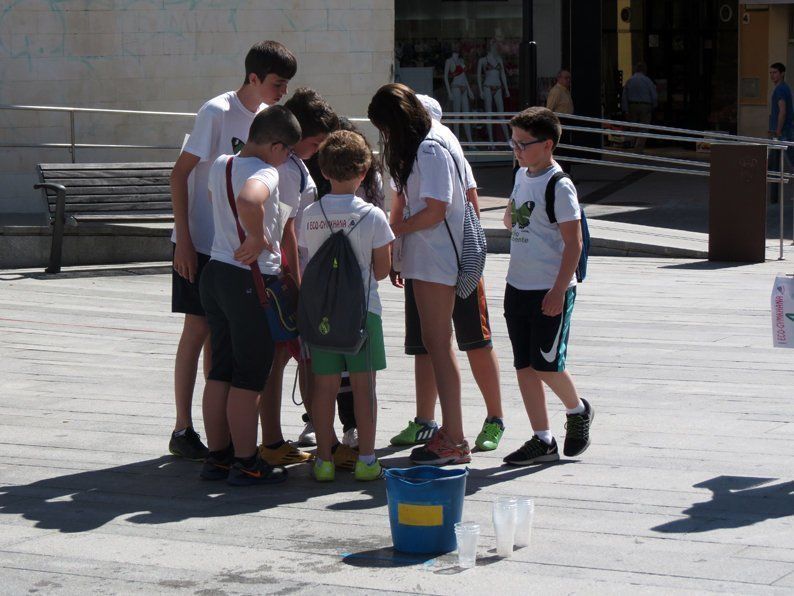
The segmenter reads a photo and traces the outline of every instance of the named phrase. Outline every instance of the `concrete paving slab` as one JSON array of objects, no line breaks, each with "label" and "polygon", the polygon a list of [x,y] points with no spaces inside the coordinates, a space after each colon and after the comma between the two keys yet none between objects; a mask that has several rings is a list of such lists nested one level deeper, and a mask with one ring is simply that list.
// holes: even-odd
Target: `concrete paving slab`
[{"label": "concrete paving slab", "polygon": [[[291,480],[276,491],[244,491],[198,482],[195,465],[164,455],[172,420],[171,367],[181,321],[168,313],[170,279],[167,267],[79,268],[51,278],[34,271],[0,271],[0,573],[11,592],[236,593],[472,593],[496,589],[509,594],[529,591],[626,594],[711,592],[785,594],[794,584],[791,436],[790,353],[770,348],[769,295],[773,278],[786,264],[731,266],[661,258],[593,258],[591,276],[578,292],[569,363],[581,393],[591,398],[598,411],[591,448],[581,457],[552,466],[511,469],[501,466],[501,457],[527,439],[530,431],[517,389],[501,308],[507,257],[491,256],[486,277],[496,349],[501,366],[507,433],[497,452],[474,454],[466,500],[466,516],[484,525],[478,568],[458,570],[452,555],[417,559],[392,552],[383,484],[361,486],[345,476],[328,488],[313,483],[306,468],[293,470]],[[383,285],[384,321],[389,367],[379,378],[379,446],[412,416],[411,361],[402,355],[401,292]],[[528,494],[537,500],[533,545],[506,561],[494,558],[490,506],[502,494]],[[470,436],[478,431],[485,409],[467,366],[462,363],[464,418]],[[286,376],[282,416],[288,438],[301,430],[300,409],[290,402],[292,366]],[[563,435],[564,412],[550,395],[550,420],[555,434]],[[384,463],[403,466],[409,451],[382,449]]]}]

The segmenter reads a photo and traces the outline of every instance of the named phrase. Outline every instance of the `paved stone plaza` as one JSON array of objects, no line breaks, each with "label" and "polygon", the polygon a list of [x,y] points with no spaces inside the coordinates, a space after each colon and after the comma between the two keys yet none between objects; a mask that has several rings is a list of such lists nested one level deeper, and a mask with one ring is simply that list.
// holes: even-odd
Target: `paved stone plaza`
[{"label": "paved stone plaza", "polygon": [[[361,485],[344,476],[332,485],[316,485],[307,468],[293,469],[287,485],[239,489],[198,481],[198,465],[172,459],[166,449],[173,418],[171,368],[181,320],[169,314],[170,282],[168,265],[73,269],[53,277],[36,272],[0,271],[0,577],[2,593],[192,593],[196,594],[329,593],[582,593],[793,593],[794,585],[793,351],[771,349],[769,297],[775,273],[794,272],[794,260],[742,266],[664,259],[592,257],[589,278],[580,289],[571,336],[570,369],[597,411],[591,447],[581,458],[547,466],[502,468],[501,458],[528,438],[528,424],[517,389],[500,305],[507,256],[489,256],[487,275],[496,346],[502,368],[507,432],[499,451],[474,455],[463,517],[483,523],[477,569],[459,570],[452,555],[426,560],[392,552],[384,483]],[[389,368],[379,378],[381,446],[413,416],[412,362],[401,354],[402,302],[399,290],[382,285]],[[497,495],[531,495],[537,500],[533,544],[506,560],[495,558],[490,506]],[[485,417],[481,399],[464,360],[464,416],[471,441]],[[285,383],[283,414],[287,438],[295,438],[303,424],[289,397],[293,369]],[[563,435],[564,410],[550,397],[553,431]],[[379,452],[388,466],[407,464],[407,450]]]}]

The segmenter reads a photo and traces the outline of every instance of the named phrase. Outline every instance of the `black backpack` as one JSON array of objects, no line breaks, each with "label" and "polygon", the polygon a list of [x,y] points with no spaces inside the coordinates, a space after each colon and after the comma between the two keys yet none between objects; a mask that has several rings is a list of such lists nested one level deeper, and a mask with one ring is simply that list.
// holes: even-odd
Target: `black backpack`
[{"label": "black backpack", "polygon": [[[581,282],[585,279],[587,271],[587,263],[589,255],[591,242],[588,224],[583,206],[580,203],[580,223],[582,235],[582,249],[576,271],[576,276],[577,282]],[[570,178],[569,174],[559,171],[553,174],[549,180],[545,191],[546,211],[550,223],[557,223],[555,208],[556,188],[557,182],[563,178]]]},{"label": "black backpack", "polygon": [[[347,354],[358,354],[367,338],[366,325],[369,297],[369,287],[365,290],[361,269],[348,236],[372,211],[372,206],[348,231],[332,232],[308,262],[302,278],[298,309],[298,327],[301,338],[310,346],[329,351]],[[319,204],[329,229],[333,229],[320,200]]]}]

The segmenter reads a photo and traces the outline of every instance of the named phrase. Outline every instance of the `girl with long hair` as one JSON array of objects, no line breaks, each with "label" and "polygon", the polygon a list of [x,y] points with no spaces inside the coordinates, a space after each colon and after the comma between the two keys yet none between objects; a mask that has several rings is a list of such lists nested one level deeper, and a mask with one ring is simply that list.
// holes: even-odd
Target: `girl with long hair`
[{"label": "girl with long hair", "polygon": [[401,84],[387,84],[377,91],[368,107],[368,117],[381,133],[384,147],[384,163],[396,186],[397,196],[392,207],[392,230],[401,241],[400,273],[405,282],[406,306],[406,354],[418,354],[426,350],[431,359],[442,412],[442,426],[425,445],[412,450],[411,458],[414,463],[439,465],[467,463],[471,460],[469,444],[465,439],[462,420],[460,372],[452,348],[452,316],[455,303],[455,287],[458,271],[458,257],[462,247],[465,192],[459,173],[464,159],[459,144],[453,144],[434,126],[424,107],[411,89]]}]

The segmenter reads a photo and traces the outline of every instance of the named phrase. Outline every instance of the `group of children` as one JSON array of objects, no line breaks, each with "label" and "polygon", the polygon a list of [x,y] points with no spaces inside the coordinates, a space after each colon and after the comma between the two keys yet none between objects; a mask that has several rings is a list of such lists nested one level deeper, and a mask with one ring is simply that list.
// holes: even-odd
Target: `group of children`
[{"label": "group of children", "polygon": [[[476,185],[457,138],[441,123],[438,103],[399,84],[385,85],[374,96],[367,113],[384,141],[383,163],[396,190],[389,219],[384,212],[381,168],[365,138],[311,89],[299,89],[280,107],[298,63],[292,53],[279,42],[267,41],[254,45],[246,56],[244,85],[207,102],[197,114],[195,125],[174,167],[171,180],[175,224],[172,311],[186,314],[175,362],[176,424],[168,447],[174,455],[204,462],[200,477],[240,485],[277,483],[287,479],[286,465],[311,461],[316,481],[333,481],[337,469],[352,468],[356,480],[376,480],[384,471],[375,454],[376,419],[375,374],[386,367],[378,281],[389,277],[406,292],[406,353],[415,356],[417,416],[391,443],[397,445],[419,445],[411,454],[412,462],[440,465],[471,461],[463,430],[459,373],[450,342],[453,321],[459,347],[466,352],[489,412],[475,445],[482,450],[496,449],[504,432],[497,360],[493,350],[483,283],[467,299],[458,298],[454,290],[463,242],[463,211],[467,200],[477,207]],[[587,449],[593,408],[579,396],[565,366],[571,315],[576,291],[575,271],[581,249],[580,213],[574,184],[555,175],[560,169],[551,156],[560,136],[559,120],[545,108],[530,108],[513,118],[511,144],[520,166],[504,220],[513,233],[504,308],[520,388],[533,430],[533,437],[503,461],[523,465],[559,459],[546,412],[544,383],[556,393],[568,409],[564,453],[572,457]],[[351,354],[296,342],[273,342],[263,303],[263,289],[288,274],[300,285],[302,273],[334,231],[345,231],[367,289],[366,340],[359,353]],[[280,419],[283,372],[291,356],[298,360],[307,424],[301,439],[318,444],[315,458],[283,438]],[[205,380],[203,408],[207,447],[192,427],[192,396],[202,349]],[[337,400],[345,428],[341,443],[333,426]],[[551,218],[544,209],[550,183],[556,199]],[[344,376],[353,396],[353,407],[339,389]],[[436,397],[441,402],[442,426],[433,422]],[[257,447],[258,419],[263,439]]]}]

